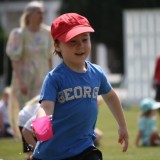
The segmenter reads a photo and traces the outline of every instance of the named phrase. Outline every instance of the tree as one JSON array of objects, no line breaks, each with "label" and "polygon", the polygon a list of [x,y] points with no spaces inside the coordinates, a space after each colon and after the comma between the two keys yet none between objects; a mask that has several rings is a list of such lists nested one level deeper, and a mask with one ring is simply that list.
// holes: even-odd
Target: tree
[{"label": "tree", "polygon": [[1,59],[0,64],[0,75],[4,74],[3,73],[3,66],[4,60],[3,62],[4,56],[4,50],[5,36],[4,31],[2,27],[1,26],[0,24],[0,52],[1,50],[0,55]]}]

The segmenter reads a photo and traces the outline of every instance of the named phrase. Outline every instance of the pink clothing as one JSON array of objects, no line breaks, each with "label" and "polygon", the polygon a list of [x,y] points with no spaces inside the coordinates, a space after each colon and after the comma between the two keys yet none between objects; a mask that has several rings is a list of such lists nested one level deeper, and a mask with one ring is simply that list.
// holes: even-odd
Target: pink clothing
[{"label": "pink clothing", "polygon": [[156,63],[154,75],[154,84],[157,84],[155,85],[159,84],[160,86],[160,57],[158,57],[156,61]]}]

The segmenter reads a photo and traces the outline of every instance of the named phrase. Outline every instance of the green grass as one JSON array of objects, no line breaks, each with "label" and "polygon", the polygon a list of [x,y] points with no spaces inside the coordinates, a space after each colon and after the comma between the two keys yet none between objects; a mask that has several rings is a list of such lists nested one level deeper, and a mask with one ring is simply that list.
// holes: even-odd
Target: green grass
[{"label": "green grass", "polygon": [[0,160],[24,160],[25,157],[23,153],[22,152],[22,145],[19,139],[19,141],[18,141],[14,139],[10,138],[6,139],[7,138],[3,139],[0,139]]},{"label": "green grass", "polygon": [[[128,126],[130,140],[129,143],[129,147],[127,152],[125,153],[122,152],[122,146],[117,142],[118,140],[118,134],[117,125],[112,115],[107,107],[102,104],[99,109],[99,115],[97,125],[103,132],[104,134],[99,149],[103,152],[103,156],[104,160],[156,160],[160,159],[160,147],[138,147],[138,148],[134,145],[134,141],[136,136],[137,130],[137,119],[140,113],[137,107],[133,107],[131,108],[125,109],[125,114]],[[18,141],[11,139],[0,139],[0,160],[24,160],[24,155],[22,152],[22,145],[20,141]]]}]

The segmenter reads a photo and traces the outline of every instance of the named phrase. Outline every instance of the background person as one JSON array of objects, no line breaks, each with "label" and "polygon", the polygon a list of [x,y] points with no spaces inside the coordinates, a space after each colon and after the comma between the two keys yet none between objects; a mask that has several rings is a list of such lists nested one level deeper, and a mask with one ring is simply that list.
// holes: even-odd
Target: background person
[{"label": "background person", "polygon": [[[24,134],[23,128],[24,129],[25,128],[30,129],[28,130],[30,131],[31,130],[29,125],[31,125],[31,121],[35,118],[36,118],[36,114],[39,108],[40,104],[38,103],[39,97],[39,95],[38,95],[36,96],[26,103],[27,104],[23,107],[24,108],[20,110],[18,118],[18,124],[21,135],[22,141],[23,152],[26,153],[27,159],[29,160],[31,155],[32,155],[32,153],[36,143],[36,139],[32,134],[31,136],[32,132],[27,133],[27,138],[26,135],[26,131],[28,131],[27,129]],[[29,138],[29,144],[26,140],[26,139],[28,140]]]},{"label": "background person", "polygon": [[6,49],[7,54],[11,60],[13,70],[11,86],[12,90],[10,102],[11,107],[10,107],[10,116],[14,122],[14,129],[16,133],[17,131],[16,124],[19,110],[25,105],[25,103],[35,96],[39,94],[42,83],[44,78],[47,73],[52,67],[52,65],[50,53],[53,52],[53,47],[51,38],[50,33],[50,29],[48,25],[43,24],[44,9],[43,4],[39,1],[32,1],[27,4],[21,17],[20,26],[19,28],[14,28],[11,32],[9,36],[7,44]]},{"label": "background person", "polygon": [[8,116],[8,102],[11,90],[10,91],[10,87],[5,87],[3,91],[1,100],[0,101],[0,137],[14,137],[14,134],[12,129],[10,125],[10,122]]},{"label": "background person", "polygon": [[156,103],[153,99],[149,98],[146,98],[142,100],[140,104],[140,109],[142,113],[139,119],[138,124],[138,131],[137,136],[135,142],[136,146],[141,146],[139,145],[146,146],[159,146],[160,144],[160,136],[158,132],[158,129],[156,119],[156,110],[160,108],[160,103]]}]

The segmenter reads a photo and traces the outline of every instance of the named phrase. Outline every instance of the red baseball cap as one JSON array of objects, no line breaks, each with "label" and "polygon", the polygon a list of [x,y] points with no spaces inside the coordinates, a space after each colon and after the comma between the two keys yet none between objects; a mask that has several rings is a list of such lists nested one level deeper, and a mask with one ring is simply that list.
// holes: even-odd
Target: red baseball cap
[{"label": "red baseball cap", "polygon": [[94,32],[94,30],[91,26],[88,20],[84,17],[76,13],[67,13],[60,16],[52,23],[51,28],[51,33],[53,40],[57,40],[57,39],[62,42],[67,42],[74,37],[82,33],[89,32]]}]

